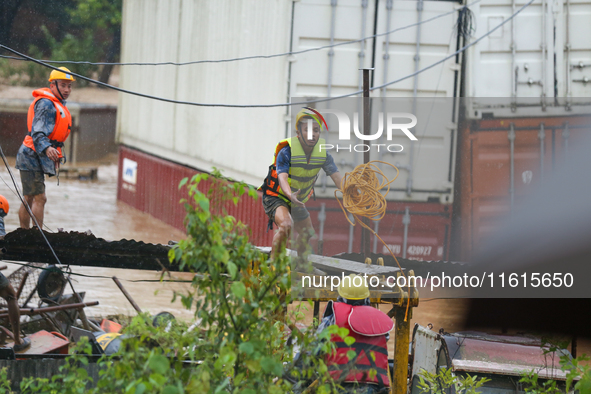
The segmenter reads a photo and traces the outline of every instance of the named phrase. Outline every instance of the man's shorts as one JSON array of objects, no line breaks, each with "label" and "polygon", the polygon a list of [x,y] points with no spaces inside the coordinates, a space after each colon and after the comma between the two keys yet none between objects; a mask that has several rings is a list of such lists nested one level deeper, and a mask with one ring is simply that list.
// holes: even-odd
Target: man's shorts
[{"label": "man's shorts", "polygon": [[278,207],[281,206],[288,208],[294,222],[300,222],[306,219],[310,216],[309,213],[305,207],[291,207],[287,202],[280,198],[276,196],[269,196],[264,194],[262,199],[263,205],[265,212],[271,220],[275,221],[275,213]]},{"label": "man's shorts", "polygon": [[9,286],[10,284],[9,280],[0,272],[0,291],[3,290]]},{"label": "man's shorts", "polygon": [[23,194],[26,196],[31,196],[43,194],[45,193],[45,188],[44,179],[45,181],[44,173],[39,171],[34,171],[20,170],[20,173],[23,190]]}]

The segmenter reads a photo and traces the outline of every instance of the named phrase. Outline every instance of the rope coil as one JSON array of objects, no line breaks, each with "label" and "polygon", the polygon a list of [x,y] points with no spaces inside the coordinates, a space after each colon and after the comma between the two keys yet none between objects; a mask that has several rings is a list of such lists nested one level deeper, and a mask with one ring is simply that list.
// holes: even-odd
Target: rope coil
[{"label": "rope coil", "polygon": [[[407,278],[399,262],[391,249],[379,235],[362,220],[363,217],[373,221],[379,221],[385,216],[387,205],[386,196],[390,189],[390,184],[398,178],[399,174],[399,169],[395,166],[387,162],[381,161],[370,161],[370,162],[356,166],[352,172],[345,173],[341,185],[341,189],[335,190],[335,196],[348,222],[353,226],[359,223],[377,237],[387,249],[395,261],[402,275]],[[377,163],[385,164],[396,170],[396,175],[391,181],[377,165]],[[407,320],[410,303],[407,303],[405,321]],[[347,213],[348,212],[353,215],[355,220],[351,221]],[[342,192],[342,202],[338,197],[337,192]],[[410,281],[407,280],[409,292],[410,296]]]}]

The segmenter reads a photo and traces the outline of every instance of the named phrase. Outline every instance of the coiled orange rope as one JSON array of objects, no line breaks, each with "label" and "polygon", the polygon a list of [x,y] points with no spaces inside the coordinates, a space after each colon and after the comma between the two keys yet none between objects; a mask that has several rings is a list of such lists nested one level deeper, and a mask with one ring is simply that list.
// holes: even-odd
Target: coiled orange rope
[{"label": "coiled orange rope", "polygon": [[[403,276],[407,279],[405,274],[396,257],[390,248],[376,232],[366,224],[361,218],[367,218],[373,221],[380,221],[385,215],[387,206],[386,197],[390,189],[390,184],[396,180],[399,175],[399,169],[395,166],[389,163],[381,161],[371,161],[367,163],[359,165],[351,172],[345,174],[341,184],[341,190],[335,190],[335,197],[339,203],[349,223],[354,226],[358,223],[363,227],[369,230],[380,240],[390,253],[396,262]],[[396,175],[391,181],[375,163],[381,163],[390,166],[396,170]],[[347,212],[353,215],[355,220],[353,223],[349,218]],[[407,306],[405,317],[405,321],[407,320],[410,302]],[[336,193],[340,191],[342,194],[342,203]],[[409,285],[409,297],[410,295],[410,283]]]}]

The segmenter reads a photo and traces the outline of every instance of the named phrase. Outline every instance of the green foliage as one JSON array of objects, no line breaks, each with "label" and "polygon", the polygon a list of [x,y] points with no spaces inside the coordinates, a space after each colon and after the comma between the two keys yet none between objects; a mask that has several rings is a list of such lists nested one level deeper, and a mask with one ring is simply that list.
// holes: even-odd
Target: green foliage
[{"label": "green foliage", "polygon": [[[544,349],[544,354],[552,354],[556,352],[560,354],[560,369],[566,373],[566,393],[573,389],[581,393],[591,393],[591,366],[583,363],[591,358],[584,354],[576,358],[572,358],[570,354],[561,350],[567,347],[568,342],[555,342],[549,341]],[[558,386],[557,381],[550,379],[541,379],[534,369],[522,376],[520,382],[524,384],[524,389],[526,393],[537,394],[554,394],[563,392]]]},{"label": "green foliage", "polygon": [[438,372],[434,374],[424,370],[419,375],[420,382],[419,382],[418,386],[422,393],[439,394],[447,394],[449,389],[454,387],[457,394],[477,394],[481,392],[477,390],[487,382],[491,379],[474,377],[468,374],[465,376],[453,374],[451,369],[447,368],[439,368]]},{"label": "green foliage", "polygon": [[[225,213],[229,204],[236,204],[241,195],[258,196],[253,188],[241,183],[229,183],[216,171],[213,175],[202,174],[181,182],[180,187],[188,189],[188,199],[182,201],[187,211],[186,222],[188,238],[170,250],[170,260],[195,273],[191,289],[186,293],[176,293],[186,307],[194,312],[195,319],[190,325],[174,320],[154,328],[149,315],[139,314],[125,329],[120,349],[115,355],[105,355],[98,361],[99,378],[94,385],[83,366],[88,365],[89,344],[80,342],[58,374],[49,379],[27,378],[20,385],[23,394],[85,393],[140,394],[148,393],[171,394],[215,393],[334,393],[337,387],[330,377],[322,354],[334,349],[329,335],[338,334],[348,343],[352,343],[347,330],[333,326],[317,335],[313,329],[299,330],[294,324],[304,315],[300,307],[292,313],[286,313],[286,306],[290,299],[290,278],[287,257],[280,257],[271,261],[248,242],[247,232],[243,225]],[[0,373],[0,387],[8,387],[5,373]],[[296,350],[301,351],[295,361]]]},{"label": "green foliage", "polygon": [[10,394],[14,393],[11,390],[11,383],[8,379],[7,372],[7,368],[5,367],[1,369],[0,370],[0,394]]},{"label": "green foliage", "polygon": [[[109,47],[120,33],[121,20],[122,0],[75,0],[69,8],[65,8],[65,12],[69,17],[67,26],[61,34],[52,34],[46,26],[41,26],[46,43],[42,47],[31,45],[27,54],[38,59],[48,58],[55,61],[66,60],[93,62],[103,62],[107,60]],[[51,70],[35,63],[26,61],[9,61],[3,58],[0,62],[0,77],[6,82],[14,85],[41,86],[47,85],[47,79]],[[90,77],[99,70],[99,65],[81,64],[71,65],[65,64],[71,71]],[[89,83],[78,78],[75,86],[85,86]],[[118,47],[114,59],[118,58]],[[57,67],[60,64],[51,64]]]}]

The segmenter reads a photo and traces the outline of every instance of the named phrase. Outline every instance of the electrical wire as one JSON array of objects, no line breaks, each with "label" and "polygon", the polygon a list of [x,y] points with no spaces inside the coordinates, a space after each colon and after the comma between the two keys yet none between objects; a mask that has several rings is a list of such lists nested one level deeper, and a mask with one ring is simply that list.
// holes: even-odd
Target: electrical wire
[{"label": "electrical wire", "polygon": [[[69,266],[64,271],[58,267],[54,266],[50,268],[48,267],[38,267],[27,263],[12,261],[8,263],[36,269],[44,271],[60,272],[67,275],[85,277],[85,278],[106,279],[112,280],[112,276],[95,275],[91,275],[73,272]],[[186,283],[192,283],[192,280],[170,279],[167,280],[163,279],[139,279],[135,280],[127,279],[119,279],[131,283],[141,283],[145,282],[148,283],[163,282]]]},{"label": "electrical wire", "polygon": [[[352,44],[361,42],[378,37],[387,35],[426,23],[454,13],[457,11],[462,11],[475,4],[479,3],[481,0],[476,1],[445,13],[439,14],[431,18],[385,32],[365,37],[360,39],[341,42],[318,47],[269,55],[255,55],[243,57],[214,60],[203,60],[183,62],[129,62],[125,63],[105,62],[71,61],[67,60],[63,61],[49,60],[44,60],[45,63],[64,64],[96,65],[139,66],[156,66],[165,65],[180,66],[209,63],[223,63],[256,59],[269,59],[279,57],[297,55],[313,51],[317,51],[331,48],[339,46]],[[0,58],[4,58],[16,60],[29,60],[11,56],[0,55]]]},{"label": "electrical wire", "polygon": [[[73,72],[69,72],[74,76],[95,84],[121,92],[137,96],[171,103],[207,107],[247,108],[266,108],[290,106],[331,101],[342,98],[354,96],[363,92],[362,90],[342,95],[329,98],[318,99],[302,102],[263,104],[234,104],[212,103],[203,103],[170,99],[150,95],[116,87],[81,75]],[[395,80],[370,88],[370,91],[378,90],[415,76],[436,66],[446,61],[476,44],[511,20],[527,7],[532,4],[534,0],[531,0],[513,14],[498,25],[471,43],[465,46],[448,56],[428,66]],[[0,44],[0,47],[19,56],[54,70],[59,70],[58,68],[37,59],[32,58],[4,45]]]}]

